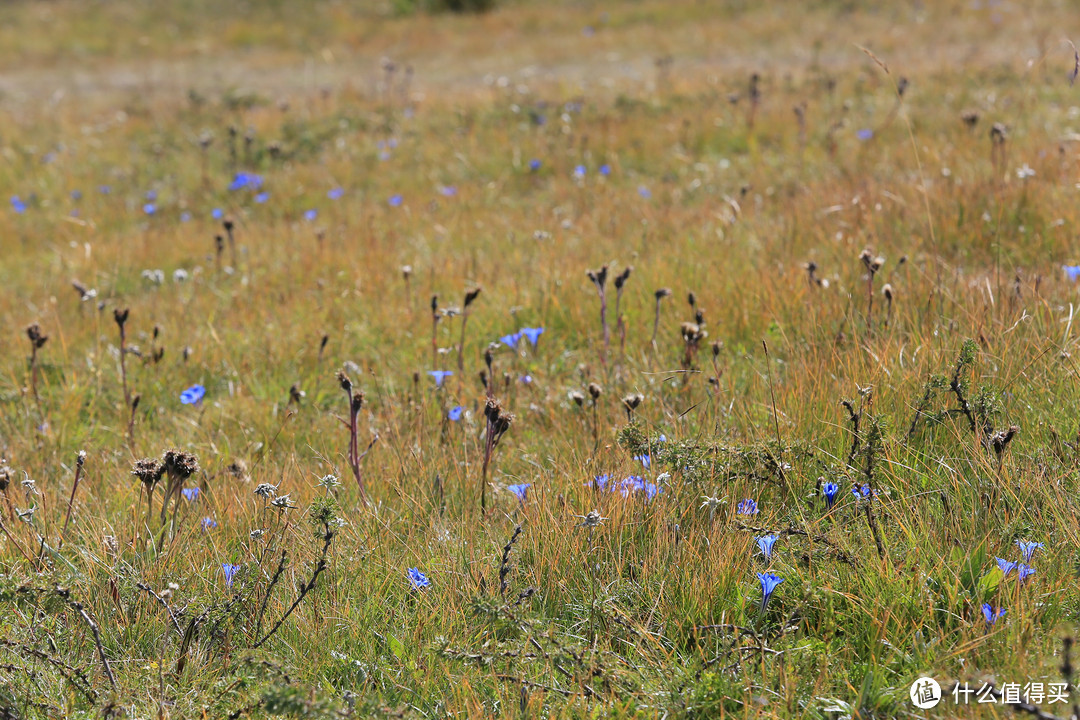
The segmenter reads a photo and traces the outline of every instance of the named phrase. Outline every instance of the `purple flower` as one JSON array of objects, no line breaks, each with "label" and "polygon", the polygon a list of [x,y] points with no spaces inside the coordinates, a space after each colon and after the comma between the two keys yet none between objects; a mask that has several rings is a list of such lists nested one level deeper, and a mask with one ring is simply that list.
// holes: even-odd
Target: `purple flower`
[{"label": "purple flower", "polygon": [[452,371],[434,370],[426,373],[433,377],[436,383],[436,387],[441,387],[445,378],[455,375]]},{"label": "purple flower", "polygon": [[[190,221],[192,216],[190,212],[185,211],[180,214],[180,221],[185,223]],[[78,211],[72,211],[77,212]]]},{"label": "purple flower", "polygon": [[337,187],[330,190],[327,195],[329,199],[334,200],[340,199],[344,195],[344,191],[342,187]]},{"label": "purple flower", "polygon": [[638,456],[634,456],[632,459],[635,461],[639,461],[645,469],[649,469],[651,462],[651,456],[648,454],[643,454]]},{"label": "purple flower", "polygon": [[157,192],[154,190],[150,190],[145,194],[145,199],[149,201],[155,201],[157,198]]},{"label": "purple flower", "polygon": [[610,165],[606,164],[602,164],[599,169],[600,174],[606,177],[610,175],[611,171]]},{"label": "purple flower", "polygon": [[196,487],[194,488],[185,488],[181,491],[183,496],[186,500],[190,502],[194,502],[198,497],[200,493],[200,489]]},{"label": "purple flower", "polygon": [[1080,265],[1073,266],[1063,265],[1062,268],[1068,280],[1075,282],[1080,278]]},{"label": "purple flower", "polygon": [[868,128],[864,128],[858,130],[856,134],[859,140],[863,141],[867,141],[873,138],[874,134],[873,130]]},{"label": "purple flower", "polygon": [[530,342],[534,348],[536,347],[540,336],[545,330],[543,327],[537,327],[533,328],[529,327],[520,328],[519,335],[525,336]]},{"label": "purple flower", "polygon": [[388,204],[392,207],[396,207],[400,206],[403,202],[403,198],[400,194],[396,194],[391,196],[388,200]]},{"label": "purple flower", "polygon": [[419,569],[414,567],[409,569],[407,574],[408,578],[414,589],[420,591],[430,586],[430,581],[425,574],[420,571]]},{"label": "purple flower", "polygon": [[144,213],[148,215],[154,215],[156,212],[156,208],[155,204],[151,203],[146,203],[143,207]]},{"label": "purple flower", "polygon": [[446,197],[452,197],[456,195],[457,191],[456,187],[452,186],[441,186],[439,189],[440,194]]},{"label": "purple flower", "polygon": [[753,515],[758,514],[759,510],[757,503],[752,499],[747,498],[742,500],[737,504],[736,509],[737,514],[744,515]]},{"label": "purple flower", "polygon": [[784,580],[773,573],[759,573],[758,576],[760,581],[762,592],[762,599],[760,605],[760,610],[764,612],[771,597],[777,586]]},{"label": "purple flower", "polygon": [[451,421],[455,422],[460,421],[463,415],[464,411],[464,407],[459,405],[454,407],[449,410],[447,414],[447,418]]},{"label": "purple flower", "polygon": [[1006,614],[1006,610],[1003,608],[999,608],[995,611],[989,603],[983,603],[981,607],[984,618],[987,624],[991,625],[995,624],[997,620]]},{"label": "purple flower", "polygon": [[1036,549],[1044,548],[1044,544],[1032,541],[1025,541],[1017,540],[1016,544],[1021,551],[1025,563],[1029,563],[1032,561],[1033,555]]},{"label": "purple flower", "polygon": [[1006,578],[1017,566],[1017,563],[998,557],[996,561],[999,568]]},{"label": "purple flower", "polygon": [[542,164],[539,159],[534,158],[530,160],[529,165],[530,170],[534,172],[538,171],[541,168]]},{"label": "purple flower", "polygon": [[609,484],[611,477],[609,474],[604,474],[595,476],[592,481],[586,482],[584,486],[593,487],[601,491],[604,491],[610,489]]},{"label": "purple flower", "polygon": [[313,221],[317,218],[318,212],[314,209],[308,209],[304,214],[304,219],[310,222]]},{"label": "purple flower", "polygon": [[523,483],[519,484],[508,485],[507,489],[515,494],[521,503],[526,502],[527,496],[528,488],[531,487],[531,483]]},{"label": "purple flower", "polygon": [[582,179],[586,176],[587,170],[585,166],[580,164],[575,167],[573,172],[573,176],[578,179]]},{"label": "purple flower", "polygon": [[642,198],[647,199],[652,198],[652,193],[646,186],[642,185],[638,187],[638,193]]},{"label": "purple flower", "polygon": [[1017,565],[1018,579],[1022,584],[1027,578],[1036,573],[1036,571],[1032,566],[1021,563]]},{"label": "purple flower", "polygon": [[261,188],[263,184],[263,177],[253,173],[240,172],[235,175],[233,180],[227,188],[231,191],[235,191],[243,189],[248,189],[257,190]]},{"label": "purple flower", "polygon": [[519,332],[503,336],[500,338],[500,342],[510,348],[515,349],[521,337],[521,333]]},{"label": "purple flower", "polygon": [[[663,491],[658,485],[645,481],[641,476],[630,476],[621,481],[617,486],[624,498],[636,493],[643,493],[647,501],[652,499]],[[613,485],[608,488],[614,489]]]},{"label": "purple flower", "polygon": [[204,517],[201,522],[201,526],[204,531],[208,531],[213,529],[217,527],[218,523],[214,519],[210,517]]},{"label": "purple flower", "polygon": [[108,185],[101,185],[98,189],[100,194],[107,195],[111,193],[111,187]]},{"label": "purple flower", "polygon": [[188,388],[181,393],[180,397],[182,404],[199,404],[205,396],[205,387],[199,384],[197,384]]},{"label": "purple flower", "polygon": [[224,563],[222,567],[225,577],[227,587],[231,587],[232,585],[235,574],[240,570],[241,566],[238,564],[234,564]]},{"label": "purple flower", "polygon": [[11,204],[13,209],[15,213],[21,214],[25,212],[27,208],[26,204],[17,196],[11,196]]},{"label": "purple flower", "polygon": [[224,211],[220,208],[214,208],[211,213],[213,219],[218,220],[222,219],[224,215]]},{"label": "purple flower", "polygon": [[770,534],[756,538],[756,541],[766,560],[771,560],[771,554],[773,546],[778,539],[778,536]]},{"label": "purple flower", "polygon": [[254,198],[255,202],[261,204],[266,203],[269,198],[269,192],[259,192]]}]

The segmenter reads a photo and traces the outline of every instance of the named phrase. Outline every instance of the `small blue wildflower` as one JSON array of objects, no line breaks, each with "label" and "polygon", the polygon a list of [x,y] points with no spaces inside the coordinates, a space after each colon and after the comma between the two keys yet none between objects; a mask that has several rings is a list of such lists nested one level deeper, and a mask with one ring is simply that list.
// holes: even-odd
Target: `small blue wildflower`
[{"label": "small blue wildflower", "polygon": [[234,564],[224,563],[222,567],[225,577],[227,587],[231,587],[232,585],[235,574],[240,570],[241,566],[238,564]]},{"label": "small blue wildflower", "polygon": [[667,440],[666,435],[662,434],[657,438],[657,443],[663,443],[667,442]]},{"label": "small blue wildflower", "polygon": [[439,189],[440,194],[446,197],[451,197],[456,196],[457,192],[456,187],[452,186],[441,186]]},{"label": "small blue wildflower", "polygon": [[854,485],[851,492],[855,496],[856,500],[863,499],[869,499],[872,495],[872,490],[868,484]]},{"label": "small blue wildflower", "polygon": [[181,402],[184,404],[199,404],[205,396],[205,387],[199,384],[195,384],[182,392],[180,396]]},{"label": "small blue wildflower", "polygon": [[218,524],[213,518],[209,517],[204,517],[201,522],[201,527],[206,531],[212,530],[218,526]]},{"label": "small blue wildflower", "polygon": [[1036,573],[1036,571],[1032,566],[1021,563],[1017,565],[1018,579],[1022,584],[1027,578]]},{"label": "small blue wildflower", "polygon": [[534,348],[536,347],[540,336],[546,330],[542,327],[537,327],[533,328],[529,327],[520,328],[519,334],[526,337]]},{"label": "small blue wildflower", "polygon": [[1044,544],[1032,541],[1025,541],[1017,540],[1016,544],[1021,551],[1024,562],[1029,563],[1032,561],[1033,555],[1036,549],[1040,549],[1044,547]]},{"label": "small blue wildflower", "polygon": [[599,169],[600,174],[606,177],[610,175],[611,171],[610,165],[606,164],[602,164]]},{"label": "small blue wildflower", "polygon": [[445,378],[455,375],[452,371],[433,370],[426,373],[434,378],[437,387],[441,387]]},{"label": "small blue wildflower", "polygon": [[21,214],[25,212],[27,208],[26,204],[21,200],[19,196],[11,196],[11,204],[13,209],[15,213]]},{"label": "small blue wildflower", "polygon": [[82,199],[83,195],[80,190],[76,189],[76,190],[71,191],[70,196],[72,200],[77,201]]},{"label": "small blue wildflower", "polygon": [[542,167],[542,162],[538,159],[534,158],[530,160],[529,165],[530,170],[534,172],[538,171]]},{"label": "small blue wildflower", "polygon": [[430,586],[430,581],[425,574],[421,572],[418,568],[410,568],[408,571],[408,578],[410,582],[415,590],[422,590]]},{"label": "small blue wildflower", "polygon": [[318,212],[314,209],[308,209],[304,214],[305,220],[309,221],[313,221],[317,218]]},{"label": "small blue wildflower", "polygon": [[996,561],[999,568],[1006,578],[1017,566],[1017,563],[998,557]]},{"label": "small blue wildflower", "polygon": [[459,405],[454,407],[449,410],[447,414],[447,418],[451,421],[455,422],[460,421],[463,415],[464,411],[464,407]]},{"label": "small blue wildflower", "polygon": [[646,186],[642,185],[638,187],[638,192],[639,196],[645,199],[651,199],[652,195],[651,191]]},{"label": "small blue wildflower", "polygon": [[873,130],[868,128],[865,128],[858,130],[856,134],[859,140],[863,141],[867,141],[873,138],[874,134]]},{"label": "small blue wildflower", "polygon": [[1006,614],[1006,610],[1003,608],[999,608],[995,611],[993,607],[988,603],[983,603],[981,607],[984,618],[987,624],[991,625],[995,624],[997,620]]},{"label": "small blue wildflower", "polygon": [[507,489],[516,495],[521,503],[525,502],[527,498],[527,493],[530,486],[531,488],[531,483],[523,483],[508,485]]},{"label": "small blue wildflower", "polygon": [[778,536],[770,534],[756,538],[756,541],[766,560],[771,560],[771,554],[773,546],[778,539]]},{"label": "small blue wildflower", "polygon": [[839,486],[836,482],[829,481],[824,484],[822,489],[826,499],[828,507],[832,507],[839,491]]},{"label": "small blue wildflower", "polygon": [[[647,501],[652,499],[663,491],[657,484],[648,482],[643,478],[639,476],[631,476],[622,480],[618,485],[619,490],[624,498],[636,493],[643,493]],[[612,485],[611,489],[615,489]]]},{"label": "small blue wildflower", "polygon": [[640,462],[645,469],[649,469],[651,462],[651,456],[648,454],[643,454],[638,456],[634,456],[632,459]]},{"label": "small blue wildflower", "polygon": [[392,207],[396,207],[400,206],[403,202],[403,198],[401,194],[396,194],[391,196],[388,200],[388,204]]},{"label": "small blue wildflower", "polygon": [[508,347],[512,348],[516,348],[517,344],[521,337],[521,332],[502,336],[499,341]]},{"label": "small blue wildflower", "polygon": [[148,215],[154,215],[156,212],[156,208],[155,204],[151,203],[146,203],[143,207],[144,213]]},{"label": "small blue wildflower", "polygon": [[531,385],[533,381],[532,375],[526,374],[519,377],[519,382],[525,385]]},{"label": "small blue wildflower", "polygon": [[254,196],[255,202],[261,204],[266,203],[270,196],[268,192],[261,192]]},{"label": "small blue wildflower", "polygon": [[1080,265],[1071,266],[1067,265],[1063,265],[1062,268],[1068,280],[1075,282],[1080,278]]},{"label": "small blue wildflower", "polygon": [[387,161],[392,157],[390,152],[386,151],[379,152],[379,159],[382,161]]},{"label": "small blue wildflower", "polygon": [[777,586],[784,580],[773,573],[758,573],[762,591],[762,598],[760,606],[760,610],[764,612],[771,597]]},{"label": "small blue wildflower", "polygon": [[330,190],[327,194],[328,198],[332,200],[336,200],[341,198],[344,194],[344,189],[340,187],[337,187]]},{"label": "small blue wildflower", "polygon": [[102,185],[98,187],[99,193],[103,195],[109,195],[111,192],[111,186],[107,185]]},{"label": "small blue wildflower", "polygon": [[249,189],[256,190],[261,189],[263,182],[263,177],[253,173],[240,172],[235,175],[233,180],[227,188],[231,191],[235,191],[243,189]]},{"label": "small blue wildflower", "polygon": [[151,190],[146,193],[145,198],[146,200],[151,202],[156,201],[158,195],[155,190]]},{"label": "small blue wildflower", "polygon": [[753,515],[758,514],[759,510],[757,503],[752,499],[747,498],[742,500],[737,504],[736,509],[737,514],[744,515]]},{"label": "small blue wildflower", "polygon": [[190,212],[185,211],[180,214],[180,221],[185,223],[190,221],[192,217]]},{"label": "small blue wildflower", "polygon": [[190,502],[194,502],[198,497],[200,493],[200,489],[196,487],[194,488],[185,488],[181,491],[183,496],[186,500]]},{"label": "small blue wildflower", "polygon": [[596,475],[592,481],[586,482],[584,486],[593,487],[601,491],[605,491],[610,489],[609,482],[611,478],[610,474]]},{"label": "small blue wildflower", "polygon": [[214,208],[211,213],[213,219],[218,220],[222,219],[224,216],[224,211],[220,208]]},{"label": "small blue wildflower", "polygon": [[586,166],[582,165],[577,165],[573,172],[573,177],[580,179],[584,178],[587,172]]}]

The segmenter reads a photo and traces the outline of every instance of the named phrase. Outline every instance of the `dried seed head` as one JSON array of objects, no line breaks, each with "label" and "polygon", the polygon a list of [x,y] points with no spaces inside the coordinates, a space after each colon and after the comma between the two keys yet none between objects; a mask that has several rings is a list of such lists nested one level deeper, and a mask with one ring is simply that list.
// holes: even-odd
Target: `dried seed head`
[{"label": "dried seed head", "polygon": [[697,301],[695,293],[692,291],[688,293],[688,302],[692,309],[696,308]]},{"label": "dried seed head", "polygon": [[408,281],[413,272],[413,268],[409,265],[405,265],[401,267],[402,276],[404,280]]},{"label": "dried seed head", "polygon": [[587,388],[590,396],[594,402],[598,400],[601,395],[603,391],[602,387],[598,383],[594,382],[590,382]]},{"label": "dried seed head", "polygon": [[481,287],[476,287],[466,292],[464,303],[464,307],[467,308],[474,302],[481,292]]},{"label": "dried seed head", "polygon": [[878,271],[885,262],[885,258],[882,256],[875,256],[869,248],[865,248],[860,254],[859,258],[862,262],[870,274],[873,275]]},{"label": "dried seed head", "polygon": [[696,344],[705,336],[699,325],[688,322],[681,323],[681,334],[684,341],[688,344]]},{"label": "dried seed head", "polygon": [[77,454],[76,461],[77,467],[83,467],[86,460],[87,454],[85,450],[81,450]]},{"label": "dried seed head", "polygon": [[711,345],[712,350],[712,354],[714,358],[718,357],[720,355],[722,344],[720,341],[714,341]]},{"label": "dried seed head", "polygon": [[970,129],[974,129],[980,118],[978,111],[974,110],[965,110],[961,115],[961,119],[966,126]]},{"label": "dried seed head", "polygon": [[122,330],[129,316],[129,308],[119,309],[114,309],[114,320],[120,328]]},{"label": "dried seed head", "polygon": [[990,437],[990,441],[991,447],[999,459],[1011,442],[1020,430],[1020,427],[1014,425],[1005,430],[999,431]]},{"label": "dried seed head", "polygon": [[695,323],[699,325],[705,325],[704,316],[704,309],[698,308],[695,312]]},{"label": "dried seed head", "polygon": [[152,488],[161,478],[165,471],[164,466],[157,460],[150,458],[144,458],[134,462],[132,467],[131,474],[136,477],[148,488]]},{"label": "dried seed head", "polygon": [[236,459],[226,467],[226,472],[236,479],[245,482],[250,480],[247,463],[242,459]]},{"label": "dried seed head", "polygon": [[643,402],[644,398],[643,394],[639,393],[634,394],[630,394],[622,398],[623,404],[631,411],[635,410]]},{"label": "dried seed head", "polygon": [[672,289],[665,287],[658,289],[654,292],[655,300],[659,301],[664,298],[672,296]]},{"label": "dried seed head", "polygon": [[199,467],[197,457],[193,454],[176,449],[172,449],[165,452],[162,457],[162,463],[166,472],[172,476],[181,479],[185,479],[193,475],[199,471]]},{"label": "dried seed head", "polygon": [[358,391],[352,396],[351,405],[351,411],[353,415],[358,414],[362,408],[365,397],[364,391]]},{"label": "dried seed head", "polygon": [[231,235],[234,228],[234,219],[230,216],[226,216],[223,221],[223,227],[227,234]]},{"label": "dried seed head", "polygon": [[306,394],[303,390],[301,390],[298,383],[294,383],[289,390],[289,402],[299,404]]},{"label": "dried seed head", "polygon": [[131,409],[133,413],[137,410],[141,400],[141,394],[135,394],[132,398],[131,405]]},{"label": "dried seed head", "polygon": [[568,393],[569,399],[573,402],[578,406],[582,406],[585,400],[585,395],[577,390],[573,390]]},{"label": "dried seed head", "polygon": [[26,334],[34,349],[39,349],[47,342],[48,336],[42,333],[40,326],[36,323],[29,325],[26,329]]},{"label": "dried seed head", "polygon": [[990,132],[990,137],[994,145],[1002,145],[1006,142],[1008,133],[1007,126],[999,122],[995,122],[992,126]]},{"label": "dried seed head", "polygon": [[353,387],[352,382],[347,373],[342,369],[337,371],[337,379],[339,382],[341,388],[347,393],[351,395]]},{"label": "dried seed head", "polygon": [[890,284],[886,283],[882,288],[882,293],[886,300],[891,303],[893,299],[894,293],[893,288]]},{"label": "dried seed head", "polygon": [[606,282],[608,271],[608,265],[603,265],[599,270],[587,270],[587,276],[597,287],[601,292],[604,289]]},{"label": "dried seed head", "polygon": [[436,320],[438,319],[438,295],[432,295],[430,304],[432,313]]},{"label": "dried seed head", "polygon": [[631,274],[633,267],[629,266],[614,278],[614,284],[617,290],[622,289]]}]

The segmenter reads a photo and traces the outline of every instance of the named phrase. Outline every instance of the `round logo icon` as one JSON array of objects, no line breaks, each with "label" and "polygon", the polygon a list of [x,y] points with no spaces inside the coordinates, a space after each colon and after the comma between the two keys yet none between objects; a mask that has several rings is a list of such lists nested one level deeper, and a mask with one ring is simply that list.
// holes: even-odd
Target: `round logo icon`
[{"label": "round logo icon", "polygon": [[927,677],[921,677],[914,682],[910,689],[910,697],[912,702],[917,708],[924,709],[929,709],[938,705],[942,698],[942,693],[940,685],[935,679]]}]

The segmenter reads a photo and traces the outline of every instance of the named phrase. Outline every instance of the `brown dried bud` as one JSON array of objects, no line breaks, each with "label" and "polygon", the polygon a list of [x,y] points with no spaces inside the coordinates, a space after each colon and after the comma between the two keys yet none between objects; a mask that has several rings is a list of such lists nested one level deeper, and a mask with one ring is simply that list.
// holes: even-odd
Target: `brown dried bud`
[{"label": "brown dried bud", "polygon": [[615,277],[614,284],[617,290],[622,289],[631,274],[633,267],[628,265],[620,274]]},{"label": "brown dried bud", "polygon": [[481,292],[481,288],[479,287],[474,288],[474,289],[467,291],[465,296],[464,303],[464,307],[467,308],[474,302]]},{"label": "brown dried bud", "polygon": [[123,310],[116,308],[118,309],[114,309],[114,320],[120,328],[122,330],[129,316],[129,308],[124,308]]},{"label": "brown dried bud", "polygon": [[352,381],[344,370],[338,370],[337,374],[336,376],[341,388],[347,393],[351,395],[353,387]]},{"label": "brown dried bud", "polygon": [[587,388],[590,396],[594,402],[598,400],[601,395],[603,391],[602,387],[598,383],[594,382],[590,382]]},{"label": "brown dried bud", "polygon": [[131,474],[139,479],[148,488],[152,488],[161,478],[165,471],[164,466],[157,460],[150,458],[144,458],[134,462],[132,467]]},{"label": "brown dried bud", "polygon": [[665,287],[656,290],[654,294],[657,301],[672,295],[672,289]]},{"label": "brown dried bud", "polygon": [[634,394],[630,394],[622,398],[622,401],[628,410],[633,411],[643,402],[644,398],[643,394],[639,393]]},{"label": "brown dried bud", "polygon": [[165,471],[174,477],[185,479],[199,471],[199,467],[197,458],[194,454],[175,449],[166,451],[163,455],[162,461]]}]

